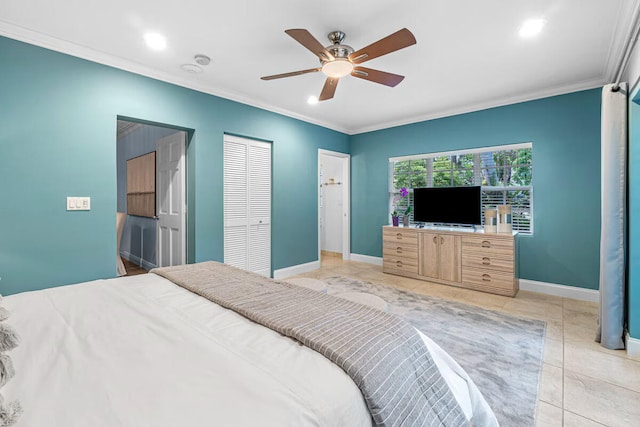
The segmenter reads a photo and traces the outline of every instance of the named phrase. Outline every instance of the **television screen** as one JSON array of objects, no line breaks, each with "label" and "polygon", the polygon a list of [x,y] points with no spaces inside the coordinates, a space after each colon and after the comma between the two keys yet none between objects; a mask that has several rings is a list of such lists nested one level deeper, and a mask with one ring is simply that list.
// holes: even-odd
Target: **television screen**
[{"label": "television screen", "polygon": [[474,186],[472,187],[450,187],[428,188],[414,188],[414,222],[472,225],[481,224],[481,186]]}]

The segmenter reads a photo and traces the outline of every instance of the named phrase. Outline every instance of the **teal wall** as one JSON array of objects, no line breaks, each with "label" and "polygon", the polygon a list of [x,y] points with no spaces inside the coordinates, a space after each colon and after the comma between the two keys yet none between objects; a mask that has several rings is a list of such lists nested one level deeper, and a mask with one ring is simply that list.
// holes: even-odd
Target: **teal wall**
[{"label": "teal wall", "polygon": [[520,278],[598,290],[599,272],[600,198],[600,89],[580,92],[407,125],[353,136],[351,140],[352,175],[352,252],[380,257],[382,248],[381,227],[389,223],[388,210],[388,158],[398,156],[526,142],[533,142],[534,230],[534,236],[520,236]]},{"label": "teal wall", "polygon": [[[352,253],[381,256],[381,225],[388,223],[387,174],[389,157],[533,141],[535,235],[520,238],[520,274],[521,278],[598,289],[600,203],[600,90],[586,91],[352,136],[249,106],[0,37],[0,180],[2,187],[0,246],[0,292],[5,294],[115,276],[116,148],[116,117],[128,117],[188,130],[189,261],[223,259],[222,176],[222,140],[224,132],[273,141],[273,189],[272,266],[273,270],[317,260],[317,152],[319,148],[352,153]],[[66,212],[64,199],[68,196],[92,196],[91,212]]]},{"label": "teal wall", "polygon": [[640,92],[637,87],[629,98],[629,138],[628,169],[629,173],[628,180],[628,275],[628,327],[630,335],[636,339],[640,339]]},{"label": "teal wall", "polygon": [[[273,141],[272,269],[277,269],[317,260],[317,148],[348,152],[350,136],[318,126],[245,105],[4,38],[0,38],[0,182],[1,188],[0,225],[0,293],[7,294],[90,280],[115,276],[116,237],[115,232],[116,194],[116,117],[123,116],[189,129],[190,140],[188,148],[189,260],[223,260],[222,145],[224,132]],[[92,210],[87,212],[66,212],[66,196],[91,196]]]}]

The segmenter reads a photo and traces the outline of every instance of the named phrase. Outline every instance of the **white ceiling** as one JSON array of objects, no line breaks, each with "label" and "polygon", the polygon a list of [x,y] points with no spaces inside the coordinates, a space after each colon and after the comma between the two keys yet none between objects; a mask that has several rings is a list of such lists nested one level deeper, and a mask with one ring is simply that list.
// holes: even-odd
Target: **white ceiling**
[{"label": "white ceiling", "polygon": [[[599,86],[612,81],[629,35],[639,0],[451,0],[409,0],[398,2],[383,0],[337,0],[311,1],[289,0],[244,0],[224,1],[184,0],[177,2],[150,0],[0,0],[0,35],[6,36],[281,113],[352,134],[412,122]],[[308,106],[307,97],[320,94],[325,77],[320,73],[262,82],[259,77],[320,66],[316,57],[283,32],[290,28],[307,28],[322,44],[330,45],[325,35],[336,28],[348,34],[344,42],[357,50],[404,27],[412,31],[418,44],[367,62],[364,66],[407,76],[395,89],[348,76],[340,80],[334,99]],[[518,30],[525,19],[543,17],[547,23],[542,33],[534,39],[519,39]],[[180,69],[180,64],[193,63],[193,55],[200,53],[210,56],[213,62],[200,74],[188,74]],[[169,46],[162,52],[148,50],[142,36],[150,30],[165,34]]]}]

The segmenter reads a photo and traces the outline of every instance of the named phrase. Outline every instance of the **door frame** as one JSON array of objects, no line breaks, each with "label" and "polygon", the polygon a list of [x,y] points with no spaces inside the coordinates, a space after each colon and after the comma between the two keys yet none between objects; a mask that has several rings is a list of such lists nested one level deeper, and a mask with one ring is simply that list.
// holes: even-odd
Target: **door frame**
[{"label": "door frame", "polygon": [[[184,132],[185,137],[184,142],[184,173],[183,188],[184,210],[183,236],[182,237],[184,245],[184,257],[185,263],[194,262],[193,258],[196,250],[190,250],[189,245],[194,244],[195,238],[189,240],[189,229],[194,223],[189,205],[193,204],[194,201],[189,196],[190,180],[189,171],[190,157],[189,148],[192,141],[195,137],[195,129],[159,122],[147,120],[130,116],[120,115],[116,115],[116,135],[115,154],[117,158],[118,142],[117,121],[124,121],[136,124],[142,126],[151,126],[165,128]],[[157,219],[156,222],[156,268],[159,263],[158,253],[159,254],[158,246],[159,236],[157,228]],[[156,197],[157,199],[158,184],[156,175]],[[125,132],[124,136],[129,132]]]},{"label": "door frame", "polygon": [[[246,146],[246,195],[247,211],[246,223],[243,223],[246,228],[246,262],[245,267],[235,266],[267,277],[273,276],[273,177],[273,142],[252,137],[240,136],[228,133],[223,133],[223,205],[225,205],[226,177],[226,154],[227,143],[236,144],[241,144]],[[268,165],[269,169],[269,211],[267,224],[264,224],[261,218],[265,219],[267,217],[257,217],[251,210],[251,194],[256,190],[251,186],[250,177],[252,169],[252,164],[250,155],[251,147],[257,147],[268,148],[269,156],[269,161]],[[252,227],[256,226],[260,227],[266,225],[269,227],[268,234],[269,241],[268,248],[268,269],[252,270],[251,267],[250,249],[251,231]],[[223,206],[223,259],[225,263],[227,262],[226,235],[228,224],[224,208]]]},{"label": "door frame", "polygon": [[322,239],[321,216],[320,196],[321,184],[320,179],[321,157],[322,155],[334,157],[342,159],[342,185],[343,207],[342,218],[343,222],[342,233],[342,260],[350,260],[351,256],[350,249],[350,196],[350,154],[322,149],[318,149],[318,167],[317,171],[318,189],[317,198],[318,220],[317,226],[318,228],[318,261],[321,262],[321,247]]}]

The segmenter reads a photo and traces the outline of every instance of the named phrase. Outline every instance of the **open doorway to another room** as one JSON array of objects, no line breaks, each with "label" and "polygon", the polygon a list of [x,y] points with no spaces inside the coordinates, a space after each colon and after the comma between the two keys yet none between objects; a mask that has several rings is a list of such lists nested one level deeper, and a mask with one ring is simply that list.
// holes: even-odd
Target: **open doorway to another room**
[{"label": "open doorway to another room", "polygon": [[117,239],[117,270],[119,276],[142,274],[155,267],[182,264],[186,263],[186,132],[168,127],[140,123],[118,119],[117,124],[117,207],[116,229]]},{"label": "open doorway to another room", "polygon": [[350,155],[343,153],[324,150],[319,150],[318,161],[319,192],[318,203],[319,232],[318,236],[319,246],[319,261],[324,262],[333,259],[350,259],[350,188],[349,180],[350,174]]}]

